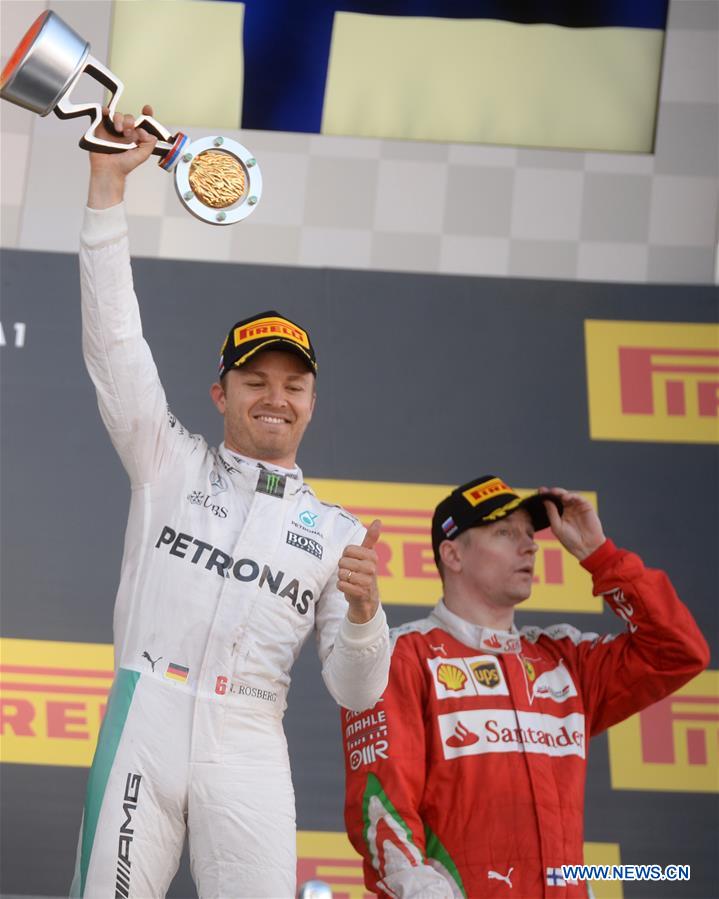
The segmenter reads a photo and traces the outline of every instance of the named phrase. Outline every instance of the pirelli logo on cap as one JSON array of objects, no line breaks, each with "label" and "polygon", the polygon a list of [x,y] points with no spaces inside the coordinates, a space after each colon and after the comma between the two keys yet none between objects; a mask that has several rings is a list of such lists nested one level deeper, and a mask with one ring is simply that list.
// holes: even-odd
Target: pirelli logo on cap
[{"label": "pirelli logo on cap", "polygon": [[513,494],[514,492],[508,485],[499,478],[494,478],[486,482],[475,486],[462,493],[463,497],[474,507],[488,499],[497,495],[508,494]]},{"label": "pirelli logo on cap", "polygon": [[719,328],[714,324],[608,321],[586,320],[585,326],[590,435],[593,440],[613,440],[700,443],[719,443]]},{"label": "pirelli logo on cap", "polygon": [[236,347],[248,342],[264,338],[279,337],[290,340],[309,350],[310,345],[307,333],[301,328],[280,317],[266,317],[234,329],[234,343]]}]

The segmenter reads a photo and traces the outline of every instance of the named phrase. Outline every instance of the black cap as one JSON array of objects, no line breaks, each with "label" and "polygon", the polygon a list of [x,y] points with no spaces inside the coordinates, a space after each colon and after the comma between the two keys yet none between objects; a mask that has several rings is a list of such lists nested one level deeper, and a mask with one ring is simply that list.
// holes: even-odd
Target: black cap
[{"label": "black cap", "polygon": [[451,494],[441,501],[435,509],[432,520],[432,540],[435,562],[439,563],[439,546],[445,539],[453,540],[462,532],[472,527],[485,525],[509,515],[519,508],[527,509],[536,532],[550,526],[543,500],[553,501],[561,515],[563,508],[560,498],[552,494],[535,494],[521,499],[502,479],[494,475],[484,475],[454,489]]},{"label": "black cap", "polygon": [[271,349],[292,352],[301,358],[315,376],[318,368],[314,350],[307,332],[298,325],[274,310],[268,310],[236,323],[230,330],[221,349],[218,379],[221,379],[229,370],[242,366],[258,352]]}]

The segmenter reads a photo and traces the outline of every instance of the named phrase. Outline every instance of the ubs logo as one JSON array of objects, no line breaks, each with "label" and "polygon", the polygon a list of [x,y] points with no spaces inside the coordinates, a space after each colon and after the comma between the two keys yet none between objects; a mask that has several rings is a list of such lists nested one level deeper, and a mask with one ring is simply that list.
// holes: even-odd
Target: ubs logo
[{"label": "ubs logo", "polygon": [[224,519],[228,517],[228,512],[227,508],[218,504],[213,501],[213,497],[201,491],[196,490],[187,495],[186,499],[192,505],[200,506],[208,510],[214,515],[220,519]]}]

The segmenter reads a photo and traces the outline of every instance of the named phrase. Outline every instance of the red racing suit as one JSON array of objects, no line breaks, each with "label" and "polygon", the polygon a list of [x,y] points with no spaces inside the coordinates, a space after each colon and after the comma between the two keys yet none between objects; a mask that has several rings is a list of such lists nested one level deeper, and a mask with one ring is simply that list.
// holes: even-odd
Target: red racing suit
[{"label": "red racing suit", "polygon": [[665,572],[645,568],[639,557],[607,541],[581,563],[593,576],[594,589],[627,624],[624,634],[601,636],[583,633],[568,625],[497,632],[464,621],[440,602],[428,618],[395,628],[389,687],[370,712],[342,712],[347,784],[345,819],[350,839],[364,860],[365,884],[380,896],[431,899],[454,897],[523,899],[587,897],[587,885],[563,880],[561,865],[583,863],[584,782],[589,738],[675,691],[708,665],[709,650],[688,609],[680,602]]}]

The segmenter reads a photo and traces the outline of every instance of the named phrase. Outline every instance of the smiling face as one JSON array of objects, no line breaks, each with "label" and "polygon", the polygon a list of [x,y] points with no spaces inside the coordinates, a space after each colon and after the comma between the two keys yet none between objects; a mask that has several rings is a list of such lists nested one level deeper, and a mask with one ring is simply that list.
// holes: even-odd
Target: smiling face
[{"label": "smiling face", "polygon": [[[534,528],[527,510],[520,508],[508,516],[486,525],[471,528],[461,534],[453,541],[445,541],[440,547],[444,573],[446,598],[463,605],[458,614],[489,626],[496,626],[497,616],[508,617],[516,605],[529,598],[532,588],[535,558],[538,547],[534,539]],[[486,611],[495,622],[488,621],[481,611]],[[478,613],[470,617],[468,612],[471,607]]]},{"label": "smiling face", "polygon": [[315,378],[298,356],[290,352],[268,350],[257,354],[240,368],[231,370],[224,376],[222,384],[218,383],[211,385],[211,396],[218,410],[224,417],[224,440],[227,448],[249,457],[288,468],[294,466],[298,448],[313,411],[315,403]]}]

